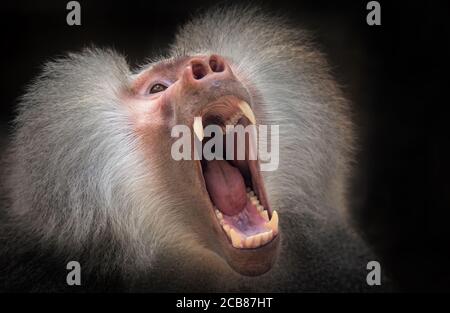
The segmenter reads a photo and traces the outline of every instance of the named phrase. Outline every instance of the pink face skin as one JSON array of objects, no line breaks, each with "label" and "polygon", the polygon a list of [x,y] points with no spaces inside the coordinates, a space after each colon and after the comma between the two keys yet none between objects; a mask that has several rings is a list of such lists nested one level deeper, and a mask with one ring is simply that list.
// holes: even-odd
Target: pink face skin
[{"label": "pink face skin", "polygon": [[[179,189],[189,189],[193,203],[185,204],[196,208],[189,212],[204,221],[205,229],[198,231],[213,250],[224,258],[232,268],[245,275],[258,275],[269,270],[274,262],[279,247],[279,236],[275,237],[271,242],[259,248],[246,250],[233,248],[215,216],[213,205],[207,192],[200,161],[187,161],[177,162],[172,159],[170,153],[171,145],[175,139],[171,137],[171,128],[176,125],[192,126],[195,116],[202,116],[204,121],[212,118],[226,121],[238,110],[237,105],[241,99],[250,104],[256,96],[244,78],[236,77],[228,61],[219,55],[204,56],[184,57],[173,60],[163,61],[140,73],[134,81],[126,94],[123,102],[130,111],[133,125],[137,135],[141,138],[142,147],[152,160],[149,164],[165,164],[164,168],[158,167],[155,171],[159,170],[162,184],[170,189],[177,185]],[[261,194],[265,197],[263,182]]]},{"label": "pink face skin", "polygon": [[[135,115],[136,120],[135,124],[138,131],[141,130],[145,131],[149,126],[153,128],[156,124],[163,126],[168,124],[173,117],[173,108],[170,104],[169,100],[175,96],[176,90],[178,85],[183,84],[179,80],[187,65],[187,57],[173,62],[158,63],[150,69],[143,72],[138,76],[132,84],[131,91],[131,99],[127,98],[129,107]],[[163,92],[151,93],[151,88],[157,84],[167,87]]]},{"label": "pink face skin", "polygon": [[[131,106],[140,113],[151,114],[152,122],[173,126],[174,115],[176,115],[175,123],[189,125],[195,115],[200,114],[209,104],[222,97],[233,96],[250,102],[250,95],[247,89],[234,74],[225,59],[217,55],[207,56],[185,57],[170,61],[159,63],[139,75],[132,85],[132,97]],[[158,84],[168,88],[160,92],[153,92],[151,88]],[[137,122],[138,128],[146,125],[139,125],[142,121],[138,118]]]}]

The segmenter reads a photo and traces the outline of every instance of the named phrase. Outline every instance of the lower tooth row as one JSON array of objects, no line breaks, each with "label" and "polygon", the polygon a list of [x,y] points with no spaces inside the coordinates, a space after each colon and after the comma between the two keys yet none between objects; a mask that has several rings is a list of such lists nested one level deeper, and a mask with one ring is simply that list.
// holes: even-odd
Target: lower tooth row
[{"label": "lower tooth row", "polygon": [[228,225],[224,225],[224,229],[231,240],[233,247],[238,248],[256,248],[265,244],[269,242],[274,236],[273,230],[271,230],[251,236],[243,238],[239,235],[237,231]]},{"label": "lower tooth row", "polygon": [[260,211],[260,215],[268,222],[269,222],[268,212],[265,210],[264,211]]},{"label": "lower tooth row", "polygon": [[253,205],[256,206],[257,209],[260,215],[267,221],[269,221],[267,209],[266,211],[263,206],[259,203],[259,199],[251,189],[247,187],[247,196],[250,200]]},{"label": "lower tooth row", "polygon": [[259,200],[253,191],[247,186],[247,195],[253,205],[255,205],[259,213],[264,219],[266,222],[265,226],[269,229],[268,231],[251,236],[242,238],[240,234],[228,224],[224,221],[223,214],[217,209],[215,209],[215,213],[222,227],[232,242],[233,247],[238,248],[255,248],[265,244],[271,240],[278,232],[278,213],[275,211],[273,211],[271,220],[269,220],[268,212],[263,206],[259,204]]},{"label": "lower tooth row", "polygon": [[265,244],[270,241],[273,237],[273,231],[271,230],[266,232],[254,235],[246,238],[245,240],[244,247],[249,248],[255,248]]},{"label": "lower tooth row", "polygon": [[271,220],[268,219],[267,211],[264,211],[264,213],[267,217],[268,222],[264,225],[270,230],[255,235],[243,238],[237,231],[228,224],[226,224],[222,218],[220,223],[223,229],[231,240],[233,247],[238,248],[255,248],[265,244],[271,240],[278,232],[278,215],[276,211],[273,212]]},{"label": "lower tooth row", "polygon": [[[268,213],[260,203],[257,197],[254,193],[253,191],[248,191],[247,194],[252,204],[255,205],[261,217],[262,217],[268,222],[269,220]],[[219,221],[223,221],[223,214],[217,209],[215,209],[215,211],[216,215],[219,220]]]}]

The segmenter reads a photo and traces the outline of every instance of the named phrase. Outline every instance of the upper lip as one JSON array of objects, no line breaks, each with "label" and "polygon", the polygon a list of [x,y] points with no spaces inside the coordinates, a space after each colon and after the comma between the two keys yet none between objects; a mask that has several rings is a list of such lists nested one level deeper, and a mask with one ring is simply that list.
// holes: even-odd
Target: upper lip
[{"label": "upper lip", "polygon": [[233,79],[229,79],[220,84],[220,87],[212,87],[208,89],[208,93],[203,94],[199,98],[197,94],[195,98],[196,99],[195,104],[192,105],[192,110],[191,112],[192,116],[203,116],[209,112],[211,112],[215,110],[212,104],[216,103],[224,99],[230,98],[239,99],[246,102],[250,104],[252,103],[252,97],[245,85]]},{"label": "upper lip", "polygon": [[193,128],[194,133],[200,141],[203,140],[203,125],[215,124],[222,127],[224,131],[226,125],[230,125],[234,126],[239,121],[241,117],[245,117],[251,124],[256,124],[256,120],[253,112],[249,104],[244,100],[239,99],[233,96],[227,96],[216,100],[214,103],[208,105],[207,109],[202,110],[198,115],[194,117]]}]

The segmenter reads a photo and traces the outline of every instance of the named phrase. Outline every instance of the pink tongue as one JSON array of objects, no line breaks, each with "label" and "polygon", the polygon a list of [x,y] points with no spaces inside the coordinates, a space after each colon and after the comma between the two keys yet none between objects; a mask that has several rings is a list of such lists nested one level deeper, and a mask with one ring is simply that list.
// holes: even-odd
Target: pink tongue
[{"label": "pink tongue", "polygon": [[207,189],[213,202],[218,209],[225,214],[230,216],[235,215],[242,211],[246,204],[246,189],[243,177],[238,169],[231,165],[226,160],[214,160],[207,163],[204,175]]}]

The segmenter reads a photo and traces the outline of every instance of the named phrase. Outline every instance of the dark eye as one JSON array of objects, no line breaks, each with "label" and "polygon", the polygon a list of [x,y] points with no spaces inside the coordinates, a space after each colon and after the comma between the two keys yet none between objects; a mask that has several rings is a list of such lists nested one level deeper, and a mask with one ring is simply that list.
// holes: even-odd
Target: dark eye
[{"label": "dark eye", "polygon": [[159,83],[158,83],[154,85],[150,88],[149,93],[149,94],[153,94],[161,92],[165,90],[166,88],[167,90],[167,86],[163,85]]}]

